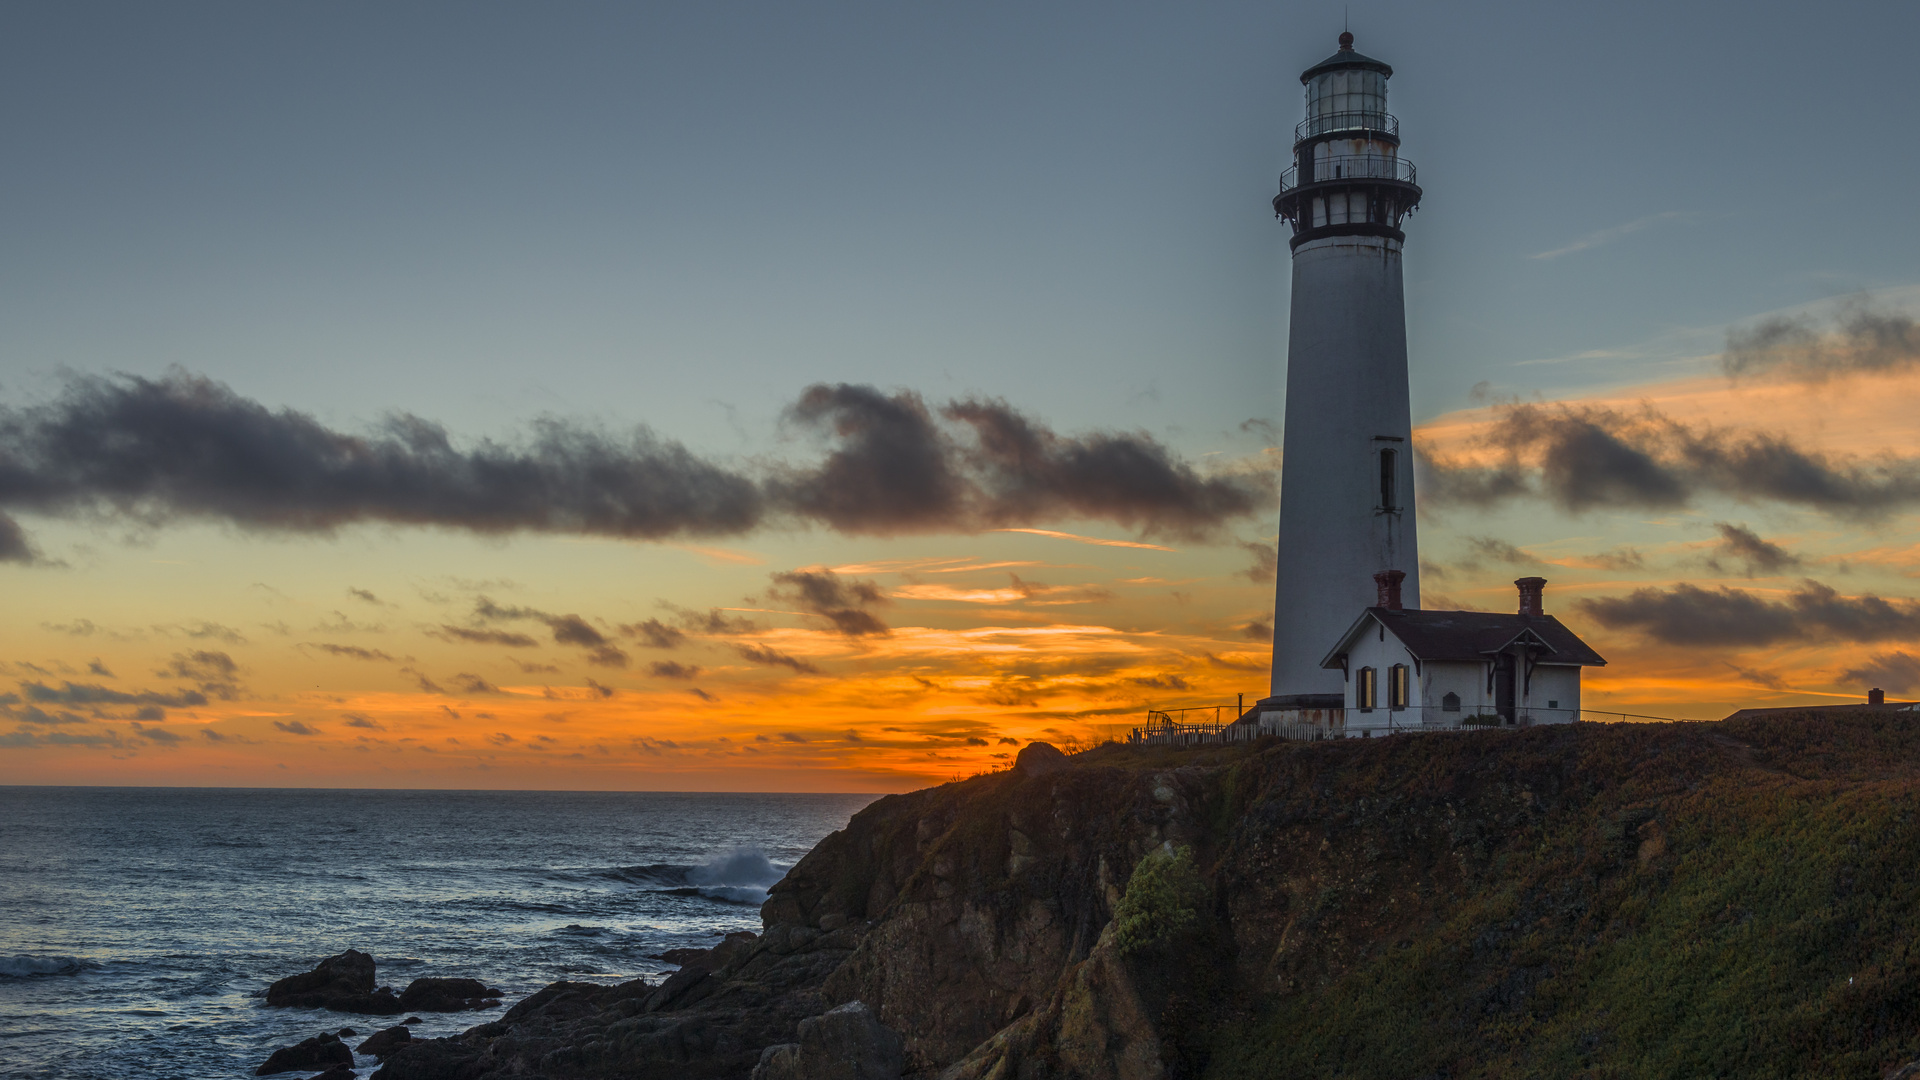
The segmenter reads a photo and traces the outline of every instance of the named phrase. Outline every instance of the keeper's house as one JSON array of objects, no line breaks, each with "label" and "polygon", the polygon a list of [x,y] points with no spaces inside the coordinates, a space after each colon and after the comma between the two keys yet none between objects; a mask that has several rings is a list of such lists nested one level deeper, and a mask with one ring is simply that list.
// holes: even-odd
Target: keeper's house
[{"label": "keeper's house", "polygon": [[1464,726],[1522,726],[1579,720],[1582,667],[1605,665],[1605,660],[1541,607],[1545,578],[1520,578],[1518,613],[1402,609],[1399,596],[1400,571],[1377,573],[1381,603],[1366,610],[1324,658],[1321,667],[1341,671],[1345,681],[1343,728],[1349,738],[1393,731],[1449,729]]}]

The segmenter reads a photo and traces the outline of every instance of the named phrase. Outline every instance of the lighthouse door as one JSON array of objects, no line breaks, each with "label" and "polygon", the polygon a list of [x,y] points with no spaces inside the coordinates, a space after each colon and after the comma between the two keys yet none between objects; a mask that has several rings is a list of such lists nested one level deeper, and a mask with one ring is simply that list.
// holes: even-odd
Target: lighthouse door
[{"label": "lighthouse door", "polygon": [[1494,671],[1495,710],[1505,724],[1514,724],[1516,712],[1516,683],[1517,667],[1513,653],[1503,652],[1496,659]]}]

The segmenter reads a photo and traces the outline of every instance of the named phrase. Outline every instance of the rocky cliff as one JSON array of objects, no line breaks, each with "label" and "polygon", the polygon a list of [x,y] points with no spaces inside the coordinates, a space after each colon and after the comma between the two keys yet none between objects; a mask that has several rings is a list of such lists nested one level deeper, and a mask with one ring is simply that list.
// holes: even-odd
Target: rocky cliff
[{"label": "rocky cliff", "polygon": [[[658,986],[558,983],[460,1038],[409,1043],[377,1075],[388,1080],[472,1080],[511,1076],[604,1077],[874,1076],[876,1067],[941,1080],[1079,1077],[1880,1077],[1920,1052],[1920,722],[1897,714],[1860,714],[1716,724],[1584,726],[1176,751],[1107,746],[1069,759],[1036,744],[1014,770],[877,801],[810,853],[771,891],[759,936],[730,941]],[[800,1022],[857,1001],[886,1053],[819,1071]]]}]

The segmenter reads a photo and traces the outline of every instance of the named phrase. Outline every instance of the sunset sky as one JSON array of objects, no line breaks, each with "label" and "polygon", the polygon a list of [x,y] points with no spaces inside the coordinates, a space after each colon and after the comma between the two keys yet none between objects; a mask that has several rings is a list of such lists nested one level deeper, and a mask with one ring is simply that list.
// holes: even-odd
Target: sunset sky
[{"label": "sunset sky", "polygon": [[[1090,742],[1125,732],[1148,708],[1224,704],[1265,694],[1290,256],[1269,204],[1303,108],[1298,72],[1333,51],[1342,9],[1328,4],[743,4],[13,4],[0,18],[0,620],[0,783],[898,791],[995,767],[1027,739]],[[1427,195],[1407,228],[1406,271],[1425,605],[1510,609],[1515,576],[1549,577],[1547,605],[1610,660],[1586,678],[1589,708],[1672,718],[1920,690],[1920,223],[1912,4],[1595,4],[1350,5],[1358,48],[1395,66],[1389,102]]]}]

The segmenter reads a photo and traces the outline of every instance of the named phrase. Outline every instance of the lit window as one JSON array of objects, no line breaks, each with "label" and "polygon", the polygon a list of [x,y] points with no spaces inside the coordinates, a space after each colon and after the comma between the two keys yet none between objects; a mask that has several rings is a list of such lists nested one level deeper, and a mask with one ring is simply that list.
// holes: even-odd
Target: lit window
[{"label": "lit window", "polygon": [[1358,708],[1362,711],[1370,711],[1377,706],[1377,670],[1372,667],[1361,667],[1357,673],[1356,684],[1356,700]]},{"label": "lit window", "polygon": [[1389,688],[1389,708],[1396,710],[1406,709],[1410,701],[1410,668],[1404,664],[1397,664],[1390,667]]}]

